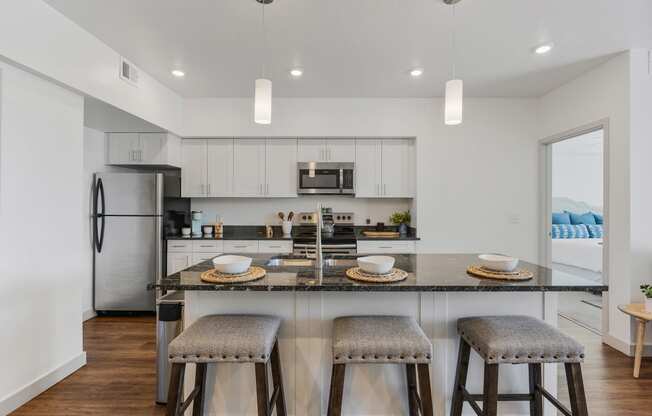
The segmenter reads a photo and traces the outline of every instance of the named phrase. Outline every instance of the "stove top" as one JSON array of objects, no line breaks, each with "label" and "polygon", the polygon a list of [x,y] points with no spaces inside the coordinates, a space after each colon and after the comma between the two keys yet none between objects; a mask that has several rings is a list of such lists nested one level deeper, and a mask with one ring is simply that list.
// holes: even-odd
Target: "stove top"
[{"label": "stove top", "polygon": [[[353,226],[345,226],[335,225],[333,234],[322,233],[322,244],[350,244],[356,242],[355,234]],[[300,225],[295,228],[296,229],[293,239],[300,243],[314,243],[316,236],[316,225]]]}]

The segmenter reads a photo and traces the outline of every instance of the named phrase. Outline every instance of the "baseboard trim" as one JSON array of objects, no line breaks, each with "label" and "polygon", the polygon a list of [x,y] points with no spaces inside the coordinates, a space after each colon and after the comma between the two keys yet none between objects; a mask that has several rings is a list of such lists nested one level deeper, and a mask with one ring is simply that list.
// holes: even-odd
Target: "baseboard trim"
[{"label": "baseboard trim", "polygon": [[90,309],[83,312],[82,319],[84,321],[86,321],[93,318],[97,316],[97,315],[94,309]]},{"label": "baseboard trim", "polygon": [[0,415],[5,415],[10,413],[40,394],[82,367],[86,364],[86,352],[82,352],[58,367],[52,370],[12,393],[0,399]]},{"label": "baseboard trim", "polygon": [[[608,334],[603,334],[603,342],[611,347],[628,356],[633,357],[635,354],[636,344],[629,343]],[[643,357],[652,357],[652,344],[645,344],[643,350]]]}]

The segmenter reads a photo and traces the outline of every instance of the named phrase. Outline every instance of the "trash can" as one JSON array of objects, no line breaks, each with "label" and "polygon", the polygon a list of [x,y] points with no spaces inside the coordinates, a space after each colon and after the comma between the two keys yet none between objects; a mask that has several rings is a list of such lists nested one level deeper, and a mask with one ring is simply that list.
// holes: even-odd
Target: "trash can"
[{"label": "trash can", "polygon": [[160,404],[166,404],[168,392],[170,373],[170,364],[168,358],[168,344],[183,330],[183,308],[184,298],[183,291],[172,292],[160,297],[157,301],[157,348],[156,365],[157,383],[156,402]]}]

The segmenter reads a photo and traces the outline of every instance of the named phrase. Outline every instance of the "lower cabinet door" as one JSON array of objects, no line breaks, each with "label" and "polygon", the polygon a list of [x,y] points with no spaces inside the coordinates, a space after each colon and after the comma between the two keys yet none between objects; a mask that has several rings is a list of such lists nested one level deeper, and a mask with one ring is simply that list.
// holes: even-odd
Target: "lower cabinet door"
[{"label": "lower cabinet door", "polygon": [[359,241],[357,243],[357,250],[358,254],[412,254],[416,252],[416,241]]},{"label": "lower cabinet door", "polygon": [[257,240],[225,240],[224,243],[224,253],[257,253],[259,246]]},{"label": "lower cabinet door", "polygon": [[192,259],[193,255],[191,253],[175,252],[168,252],[167,257],[167,275],[169,276],[173,274],[189,267],[192,265]]},{"label": "lower cabinet door", "polygon": [[212,260],[215,257],[219,255],[219,253],[204,253],[198,252],[200,253],[193,253],[192,256],[192,265],[195,265],[203,262],[208,260]]},{"label": "lower cabinet door", "polygon": [[259,240],[259,253],[269,253],[288,254],[292,252],[293,248],[292,241],[286,240],[277,240],[273,241]]}]

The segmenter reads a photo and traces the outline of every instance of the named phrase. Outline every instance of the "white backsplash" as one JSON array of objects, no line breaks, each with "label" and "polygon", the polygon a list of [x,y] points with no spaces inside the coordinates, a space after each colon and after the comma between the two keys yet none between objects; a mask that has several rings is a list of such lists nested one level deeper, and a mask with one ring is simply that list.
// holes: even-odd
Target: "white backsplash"
[{"label": "white backsplash", "polygon": [[290,210],[296,213],[315,211],[320,201],[323,206],[330,207],[337,212],[354,212],[356,225],[365,225],[367,217],[371,219],[371,224],[383,222],[389,225],[389,216],[396,211],[404,211],[412,208],[412,199],[363,199],[335,196],[303,196],[295,198],[276,198],[272,199],[260,198],[200,198],[192,199],[191,204],[192,210],[202,210],[205,223],[213,222],[219,214],[226,225],[260,225],[267,224],[276,225],[280,223],[277,213],[281,211],[287,214]]}]

